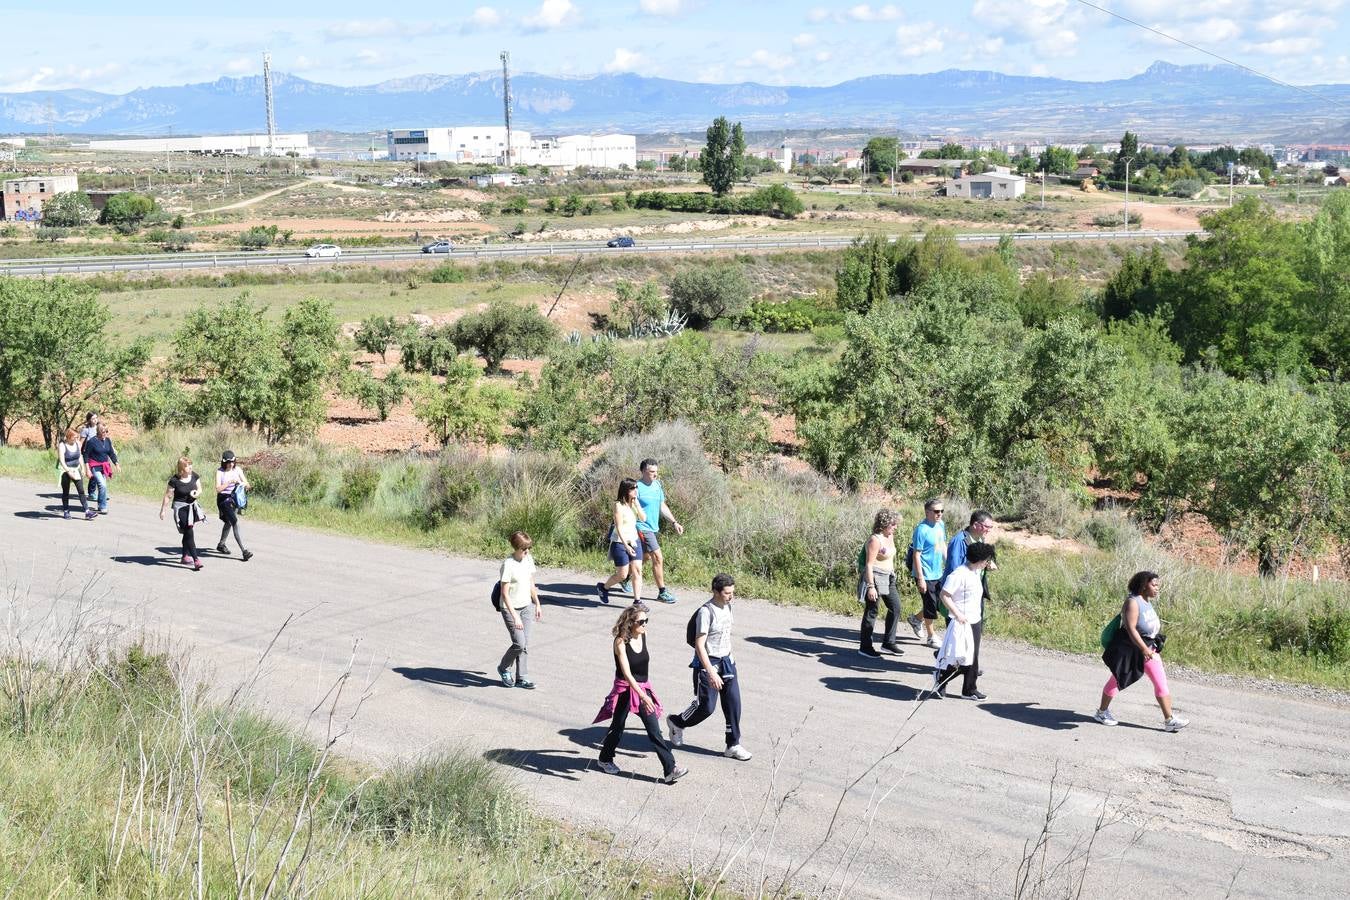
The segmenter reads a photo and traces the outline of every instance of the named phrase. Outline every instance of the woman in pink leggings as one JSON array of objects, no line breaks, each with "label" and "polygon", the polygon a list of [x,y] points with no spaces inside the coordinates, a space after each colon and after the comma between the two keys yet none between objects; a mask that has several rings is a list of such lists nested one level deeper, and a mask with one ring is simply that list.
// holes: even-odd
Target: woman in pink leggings
[{"label": "woman in pink leggings", "polygon": [[1160,579],[1156,573],[1144,571],[1135,574],[1129,581],[1127,597],[1122,607],[1120,626],[1102,658],[1112,674],[1103,689],[1100,706],[1094,715],[1095,720],[1105,725],[1114,726],[1119,722],[1109,710],[1110,702],[1120,691],[1146,675],[1153,685],[1155,696],[1164,717],[1164,730],[1171,732],[1181,731],[1190,721],[1173,715],[1167,681],[1160,653],[1166,636],[1161,633],[1161,621],[1152,604],[1160,594]]}]

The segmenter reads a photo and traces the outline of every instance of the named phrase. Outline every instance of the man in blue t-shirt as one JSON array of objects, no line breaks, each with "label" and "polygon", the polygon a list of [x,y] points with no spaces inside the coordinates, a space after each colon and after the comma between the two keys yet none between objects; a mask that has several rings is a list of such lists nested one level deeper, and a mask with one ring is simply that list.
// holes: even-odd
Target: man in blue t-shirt
[{"label": "man in blue t-shirt", "polygon": [[662,519],[671,522],[676,534],[683,534],[684,528],[675,518],[668,505],[663,487],[657,477],[659,473],[658,461],[647,457],[640,464],[640,478],[637,483],[637,497],[645,515],[645,520],[637,523],[638,535],[643,544],[643,556],[652,560],[653,575],[658,591],[656,600],[665,603],[676,603],[676,597],[664,584],[664,560],[658,537]]},{"label": "man in blue t-shirt", "polygon": [[[987,543],[994,526],[993,516],[987,510],[977,509],[971,513],[968,527],[954,536],[948,544],[942,582],[954,571],[966,562],[970,545],[977,543]],[[987,572],[998,569],[996,564],[992,559],[988,566],[980,571],[982,586],[981,618],[983,619],[985,602],[989,599],[988,581]]]},{"label": "man in blue t-shirt", "polygon": [[943,577],[947,543],[945,528],[942,518],[944,508],[941,499],[934,498],[927,501],[924,506],[925,518],[914,527],[909,548],[913,553],[912,571],[922,604],[922,617],[916,614],[910,616],[908,622],[917,639],[920,634],[920,622],[926,635],[924,643],[931,647],[937,647],[937,642],[934,633],[934,622],[938,616],[940,586]]}]

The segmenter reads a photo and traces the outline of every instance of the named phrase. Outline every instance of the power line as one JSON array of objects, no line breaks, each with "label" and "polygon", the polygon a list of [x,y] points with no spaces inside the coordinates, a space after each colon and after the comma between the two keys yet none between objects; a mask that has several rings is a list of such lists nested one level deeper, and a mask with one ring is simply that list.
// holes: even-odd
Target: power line
[{"label": "power line", "polygon": [[1266,73],[1230,59],[1219,54],[1113,11],[1086,0],[1075,0],[1080,4],[1091,8],[1176,43],[1216,59],[1279,85],[1304,93],[1322,102],[1350,108],[1350,104],[1333,98],[1326,97],[1308,89],[1282,80]]}]

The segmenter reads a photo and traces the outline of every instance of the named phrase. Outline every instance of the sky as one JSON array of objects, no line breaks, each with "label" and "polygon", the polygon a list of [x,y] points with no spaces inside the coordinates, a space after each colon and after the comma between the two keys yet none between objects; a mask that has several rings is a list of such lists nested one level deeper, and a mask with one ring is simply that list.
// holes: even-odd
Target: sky
[{"label": "sky", "polygon": [[[0,0],[8,33],[43,36],[8,48],[0,62],[0,92],[78,88],[112,93],[260,73],[262,52],[271,51],[274,70],[329,84],[362,85],[424,73],[453,75],[495,69],[500,49],[511,51],[513,71],[575,76],[624,72],[689,81],[827,85],[862,76],[965,68],[1098,81],[1135,75],[1157,59],[1182,64],[1216,60],[1116,19],[1077,0],[898,0],[888,3],[828,3],[817,0],[446,0],[432,3],[382,4],[356,0],[295,0],[274,4],[210,5],[211,15],[188,12],[182,0],[122,0],[123,11],[110,14],[108,0]],[[1287,82],[1302,84],[1350,81],[1350,0],[1091,0],[1096,4]]]}]

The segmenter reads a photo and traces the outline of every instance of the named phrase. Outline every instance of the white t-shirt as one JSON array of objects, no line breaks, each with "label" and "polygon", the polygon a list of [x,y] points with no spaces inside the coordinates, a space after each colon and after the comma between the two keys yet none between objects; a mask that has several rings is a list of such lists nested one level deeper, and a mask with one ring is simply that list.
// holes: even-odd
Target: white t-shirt
[{"label": "white t-shirt", "polygon": [[943,584],[942,593],[950,596],[953,607],[961,612],[970,625],[981,621],[981,599],[984,591],[979,572],[966,565],[962,565],[951,573]]},{"label": "white t-shirt", "polygon": [[532,603],[531,591],[536,566],[531,555],[527,553],[520,562],[513,557],[508,557],[502,563],[499,576],[499,581],[506,584],[507,601],[510,607],[517,610],[523,609]]},{"label": "white t-shirt", "polygon": [[[731,658],[731,640],[734,621],[730,606],[719,607],[714,603],[706,603],[698,610],[695,631],[695,635],[702,634],[707,636],[705,648],[709,657]],[[697,652],[694,659],[697,663]]]},{"label": "white t-shirt", "polygon": [[218,493],[228,490],[232,490],[235,485],[243,483],[243,474],[237,463],[232,469],[228,470],[222,469],[218,469],[216,474],[217,490]]}]

